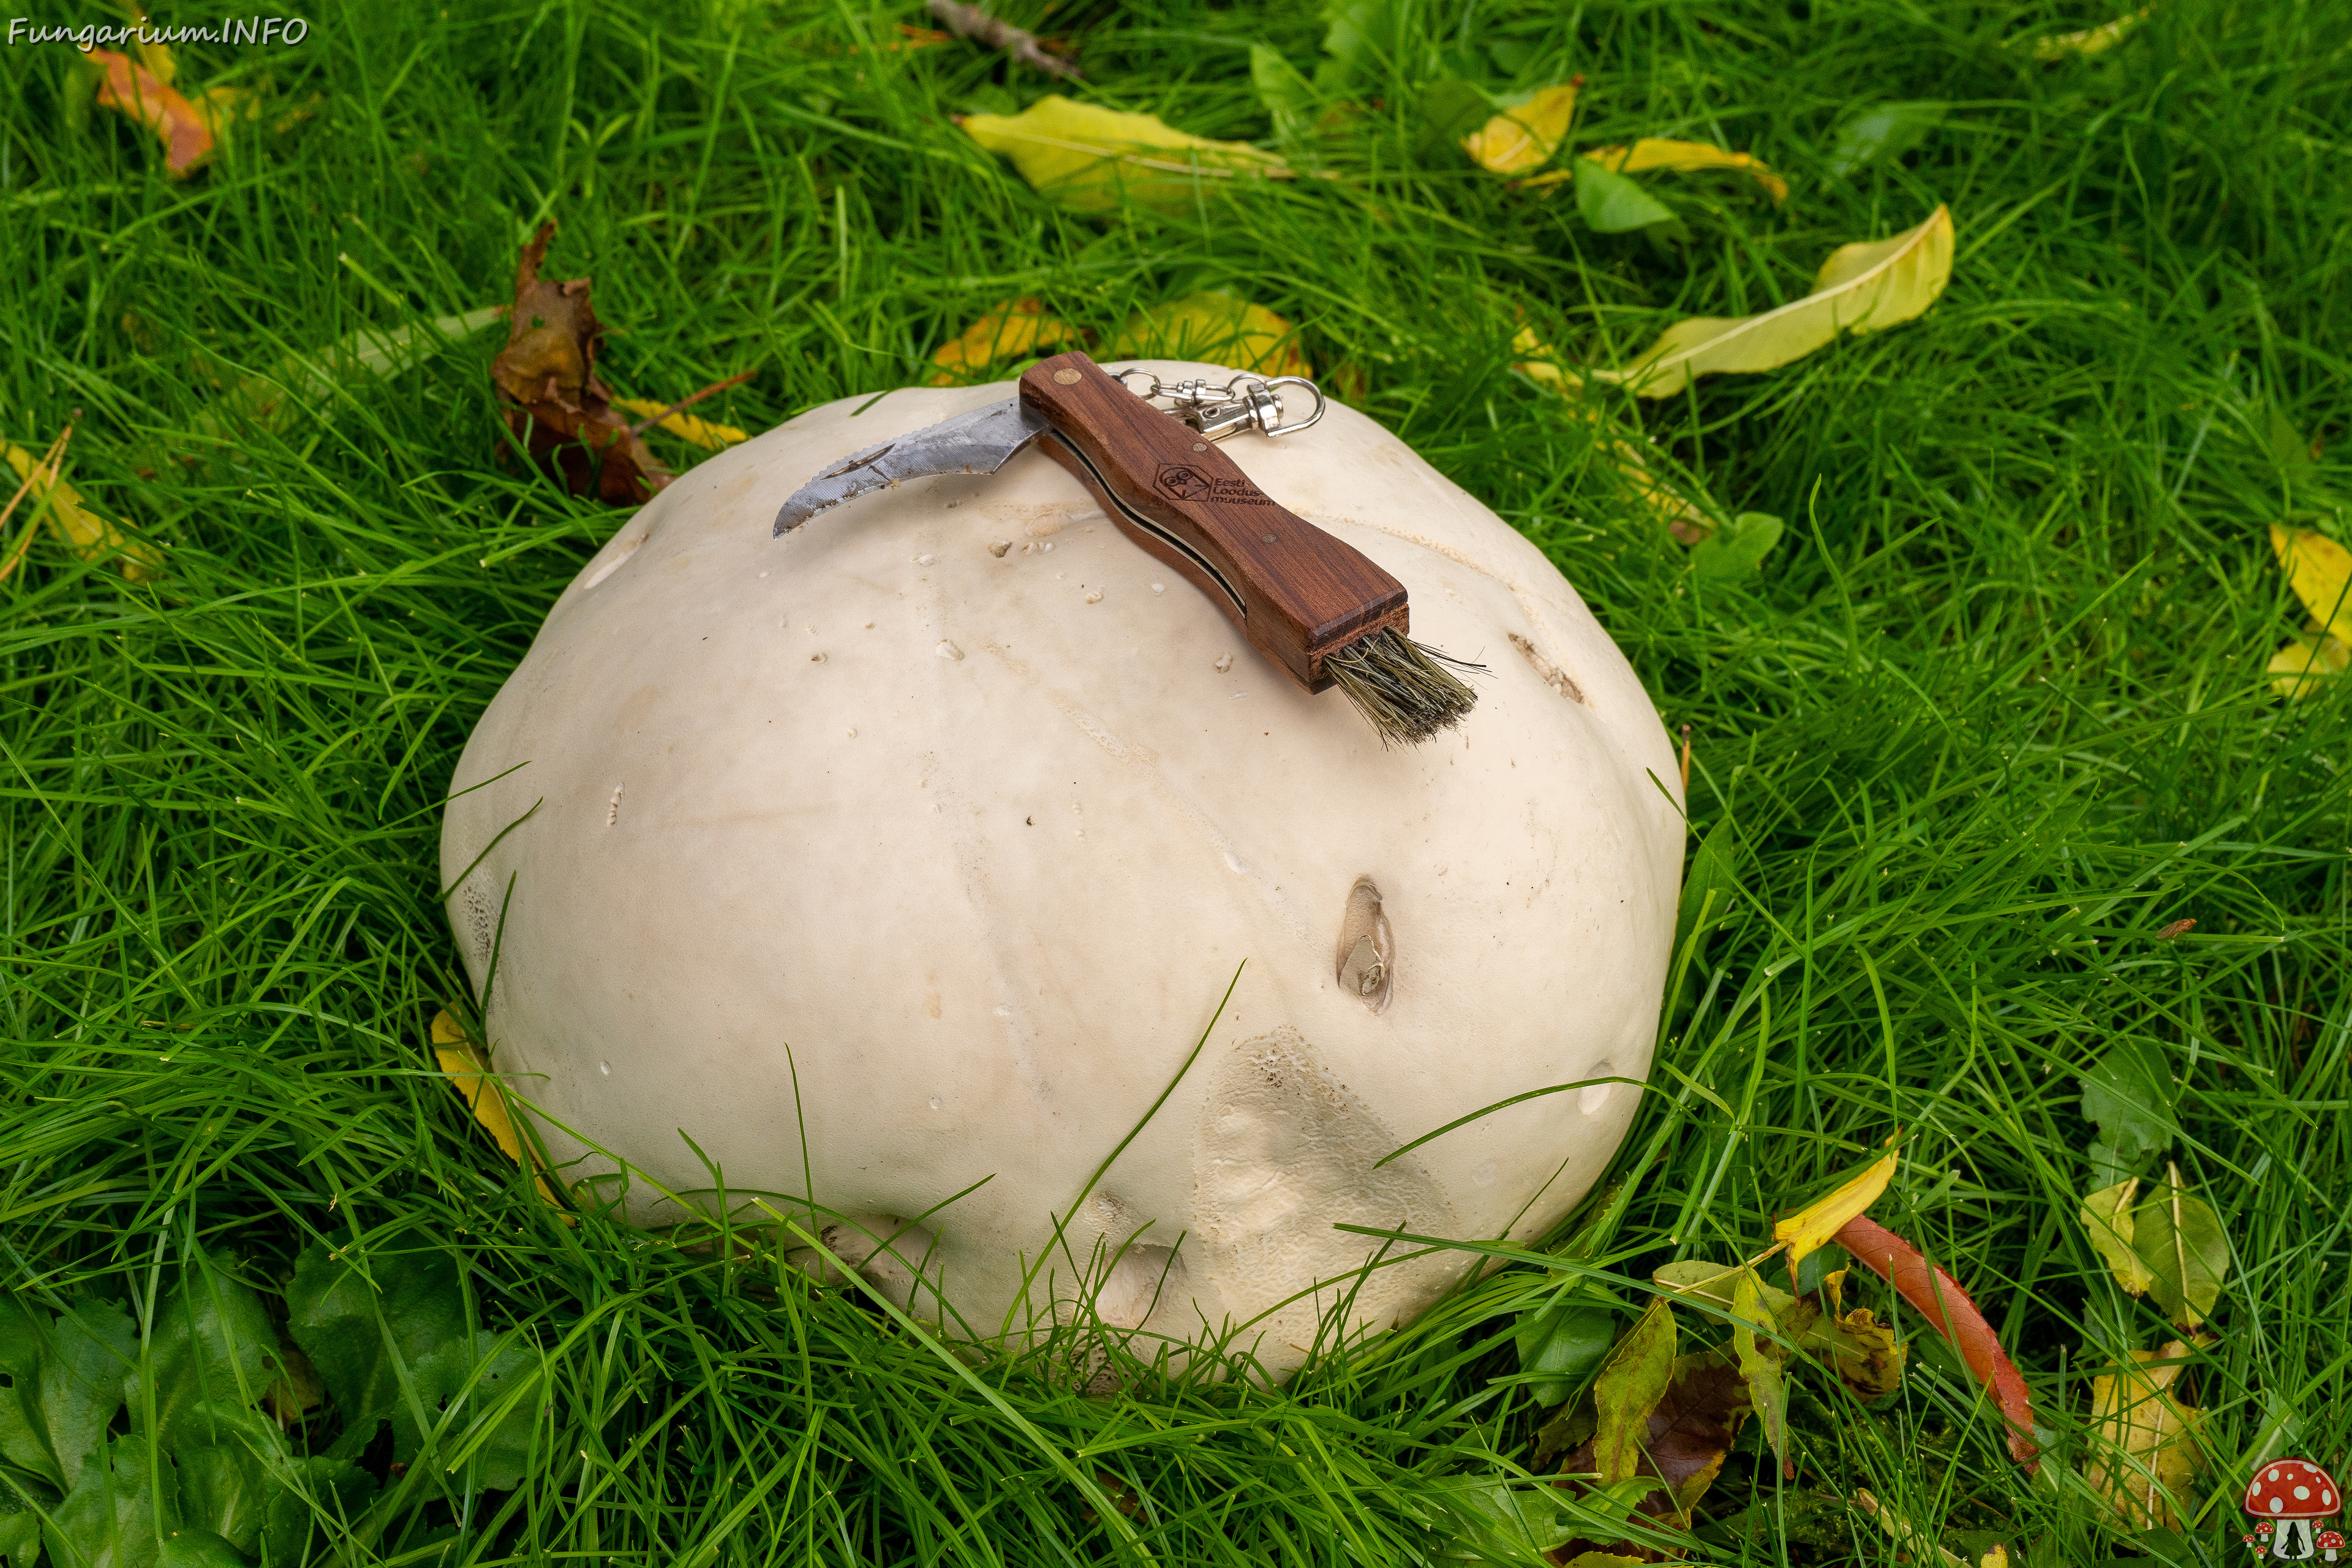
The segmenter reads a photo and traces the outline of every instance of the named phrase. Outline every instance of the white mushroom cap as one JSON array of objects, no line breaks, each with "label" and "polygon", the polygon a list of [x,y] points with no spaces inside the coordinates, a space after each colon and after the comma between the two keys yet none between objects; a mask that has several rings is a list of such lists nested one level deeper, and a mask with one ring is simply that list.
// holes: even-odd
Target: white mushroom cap
[{"label": "white mushroom cap", "polygon": [[[1350,1328],[1384,1328],[1430,1301],[1471,1259],[1444,1252],[1350,1279],[1382,1244],[1339,1225],[1452,1238],[1535,1237],[1588,1190],[1621,1142],[1639,1096],[1621,1084],[1528,1100],[1381,1165],[1407,1140],[1532,1088],[1647,1073],[1674,924],[1683,839],[1673,748],[1639,679],[1560,574],[1532,543],[1364,416],[1336,405],[1313,431],[1223,447],[1273,498],[1365,552],[1407,584],[1414,637],[1491,668],[1465,727],[1424,746],[1387,748],[1338,691],[1309,696],[1255,651],[1213,605],[1117,530],[1068,474],[1034,449],[994,474],[904,482],[771,538],[783,498],[842,455],[1011,395],[998,386],[899,391],[819,408],[694,468],[626,521],[556,604],[528,656],[478,723],[457,772],[442,843],[454,926],[478,990],[499,953],[487,1020],[495,1055],[572,1181],[628,1163],[630,1215],[648,1223],[712,1201],[715,1166],[743,1219],[823,1205],[825,1251],[917,1306],[941,1294],[976,1332],[1055,1318],[1081,1292],[1104,1322],[1187,1340],[1239,1323],[1271,1372],[1294,1367],[1340,1300]],[[1241,979],[1191,1068],[1179,1074],[1243,961]],[[876,1261],[868,1240],[920,1223]],[[1230,372],[1160,363],[1161,379]],[[1083,1204],[1093,1173],[1141,1124]]]}]

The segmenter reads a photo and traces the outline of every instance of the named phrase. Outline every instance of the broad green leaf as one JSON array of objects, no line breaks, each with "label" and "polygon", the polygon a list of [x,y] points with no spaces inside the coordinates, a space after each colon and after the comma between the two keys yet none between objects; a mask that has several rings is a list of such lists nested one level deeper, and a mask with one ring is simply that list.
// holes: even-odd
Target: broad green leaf
[{"label": "broad green leaf", "polygon": [[169,1497],[154,1495],[147,1440],[122,1436],[92,1449],[79,1471],[77,1482],[51,1514],[52,1524],[42,1532],[51,1563],[79,1568],[152,1568],[162,1557],[157,1521],[173,1522]]},{"label": "broad green leaf", "polygon": [[1474,83],[1455,78],[1442,78],[1424,86],[1414,103],[1414,116],[1419,122],[1416,142],[1420,150],[1433,162],[1451,150],[1462,145],[1465,137],[1490,121],[1496,101]]},{"label": "broad green leaf", "polygon": [[446,347],[502,319],[508,307],[493,305],[459,314],[389,328],[364,327],[314,351],[287,354],[268,373],[246,376],[214,406],[200,415],[191,426],[200,437],[214,439],[224,437],[236,422],[247,422],[282,432],[295,428],[310,406],[330,404],[339,388],[364,378],[388,379],[425,362]]},{"label": "broad green leaf", "polygon": [[183,1441],[210,1441],[209,1434],[190,1426],[190,1415],[202,1405],[241,1409],[258,1398],[275,1375],[277,1332],[255,1291],[198,1250],[184,1259],[179,1280],[157,1310],[140,1366],[123,1384],[133,1433],[158,1432],[168,1451]]},{"label": "broad green leaf", "polygon": [[2132,1207],[2139,1184],[2138,1177],[2131,1177],[2091,1194],[2082,1204],[2081,1217],[2095,1249],[2126,1291],[2136,1296],[2147,1292],[2154,1276],[2134,1248],[2135,1223]]},{"label": "broad green leaf", "polygon": [[2228,1268],[2229,1245],[2218,1215],[2202,1199],[2180,1188],[2177,1166],[2168,1165],[2169,1185],[2158,1187],[2134,1216],[2134,1246],[2151,1275],[2150,1292],[2174,1322],[2184,1330],[2195,1330],[2212,1310]]},{"label": "broad green leaf", "polygon": [[37,1307],[20,1305],[17,1322],[0,1325],[19,1332],[29,1327],[33,1353],[27,1361],[25,1339],[13,1345],[8,1364],[12,1386],[0,1398],[0,1454],[68,1492],[79,1482],[87,1458],[97,1452],[121,1401],[125,1378],[136,1358],[136,1330],[128,1316],[117,1305],[85,1300],[53,1317]]},{"label": "broad green leaf", "polygon": [[1127,201],[1165,210],[1188,211],[1204,188],[1291,174],[1282,159],[1244,144],[1213,141],[1175,131],[1155,117],[1081,104],[1054,93],[1039,100],[1018,116],[979,114],[965,117],[961,125],[983,149],[1009,156],[1024,179],[1042,195],[1074,211],[1097,214],[1116,211]]},{"label": "broad green leaf", "polygon": [[1653,1271],[1653,1282],[1674,1291],[1678,1298],[1696,1300],[1719,1308],[1731,1309],[1738,1284],[1743,1278],[1753,1278],[1769,1317],[1759,1321],[1771,1321],[1796,1299],[1740,1266],[1692,1259],[1664,1265]]},{"label": "broad green leaf", "polygon": [[1750,1405],[1763,1425],[1766,1440],[1777,1460],[1788,1470],[1787,1385],[1782,1373],[1780,1347],[1768,1336],[1759,1336],[1759,1330],[1775,1327],[1780,1307],[1773,1304],[1769,1296],[1779,1296],[1783,1306],[1794,1300],[1764,1285],[1752,1268],[1740,1268],[1732,1292],[1731,1308],[1734,1319],[1732,1340],[1739,1373],[1747,1384]]},{"label": "broad green leaf", "polygon": [[2175,1134],[2170,1072],[2160,1050],[2146,1040],[2125,1037],[2113,1042],[2098,1061],[2080,1075],[2083,1116],[2099,1128],[2099,1139],[2092,1144],[2093,1187],[2103,1189],[2136,1173],[2148,1158],[2168,1149]]},{"label": "broad green leaf", "polygon": [[1312,369],[1298,348],[1297,329],[1288,321],[1255,304],[1224,293],[1205,290],[1131,315],[1117,331],[1100,356],[1107,361],[1136,357],[1159,357],[1201,361],[1266,375],[1312,375]]},{"label": "broad green leaf", "polygon": [[[1580,214],[1590,227],[1600,233],[1625,232],[1675,221],[1675,214],[1629,176],[1612,172],[1601,165],[1580,163],[1573,186]],[[1594,374],[1603,380],[1614,379],[1617,373],[1597,371]]]},{"label": "broad green leaf", "polygon": [[1676,1334],[1669,1306],[1664,1298],[1654,1300],[1620,1342],[1595,1380],[1594,1399],[1597,1424],[1594,1436],[1595,1462],[1602,1485],[1631,1479],[1640,1471],[1649,1417],[1675,1375]]},{"label": "broad green leaf", "polygon": [[1591,173],[1583,166],[1590,162],[1612,174],[1630,174],[1652,171],[1685,172],[1722,169],[1746,173],[1777,205],[1786,199],[1789,187],[1786,180],[1750,154],[1734,152],[1707,143],[1646,137],[1631,144],[1588,149],[1578,153],[1577,177]]},{"label": "broad green leaf", "polygon": [[290,1334],[314,1364],[348,1426],[337,1458],[362,1449],[383,1417],[393,1420],[394,1459],[411,1462],[437,1428],[445,1464],[458,1442],[473,1443],[493,1409],[519,1387],[524,1396],[493,1425],[474,1452],[485,1485],[503,1489],[517,1485],[530,1460],[541,1392],[538,1363],[529,1349],[514,1344],[493,1352],[494,1335],[469,1332],[456,1267],[445,1254],[383,1256],[372,1260],[373,1283],[316,1246],[302,1253],[288,1296]]},{"label": "broad green leaf", "polygon": [[1706,581],[1732,582],[1754,574],[1782,536],[1783,525],[1779,517],[1757,512],[1744,512],[1692,548],[1692,561],[1696,576]]},{"label": "broad green leaf", "polygon": [[1272,121],[1276,139],[1288,144],[1303,138],[1309,128],[1317,101],[1316,90],[1281,52],[1265,44],[1253,44],[1250,52],[1252,83],[1261,103]]},{"label": "broad green leaf", "polygon": [[[1843,332],[1876,331],[1918,317],[1930,307],[1948,282],[1955,235],[1948,209],[1940,205],[1922,224],[1890,239],[1846,246],[1832,253],[1817,275],[1813,292],[1776,310],[1739,319],[1696,318],[1674,324],[1627,370],[1591,372],[1593,378],[1618,383],[1645,398],[1672,395],[1698,375],[1725,372],[1753,373],[1777,368],[1823,347]],[[1578,185],[1585,185],[1584,170],[1579,169]]]},{"label": "broad green leaf", "polygon": [[1539,1405],[1557,1405],[1567,1399],[1585,1375],[1598,1366],[1611,1349],[1614,1320],[1606,1310],[1570,1298],[1521,1316],[1514,1338],[1521,1372],[1543,1375],[1545,1380],[1529,1384],[1531,1395]]},{"label": "broad green leaf", "polygon": [[1506,109],[1490,118],[1486,124],[1462,140],[1461,146],[1477,164],[1495,174],[1518,174],[1538,168],[1552,157],[1566,136],[1573,113],[1580,81],[1573,80],[1537,89],[1522,104]]},{"label": "broad green leaf", "polygon": [[1857,114],[1840,124],[1825,163],[1825,172],[1831,178],[1843,178],[1872,163],[1897,157],[1919,144],[1944,119],[1948,106],[1937,101],[1910,101],[1879,105]]},{"label": "broad green leaf", "polygon": [[166,1534],[160,1542],[159,1568],[250,1568],[247,1559],[233,1544],[210,1531],[184,1524]]},{"label": "broad green leaf", "polygon": [[1327,93],[1347,89],[1363,81],[1382,76],[1399,57],[1403,20],[1398,0],[1335,0],[1323,10],[1329,24],[1321,46],[1326,58],[1318,66],[1316,77],[1317,87]]},{"label": "broad green leaf", "polygon": [[315,1530],[334,1540],[362,1514],[378,1489],[374,1477],[350,1461],[320,1457],[293,1461],[286,1483],[271,1492],[260,1547],[271,1563],[294,1563],[333,1559],[306,1550]]},{"label": "broad green leaf", "polygon": [[[0,1559],[14,1568],[33,1568],[39,1555],[41,1543],[41,1518],[32,1504],[16,1495],[15,1487],[0,1483]],[[45,1491],[37,1495],[41,1507],[53,1510],[57,1499]],[[17,1486],[38,1485],[19,1479]]]},{"label": "broad green leaf", "polygon": [[2328,537],[2313,531],[2272,525],[2270,536],[2273,550],[2286,573],[2290,586],[2311,616],[2315,625],[2340,642],[2352,642],[2352,552]]},{"label": "broad green leaf", "polygon": [[2331,689],[2336,679],[2352,668],[2352,646],[2325,634],[2304,634],[2285,644],[2269,659],[2265,672],[2273,678],[2273,686],[2281,697],[2292,700],[2313,696]]},{"label": "broad green leaf", "polygon": [[241,1405],[205,1404],[187,1411],[167,1446],[177,1469],[181,1521],[185,1524],[216,1534],[242,1552],[254,1552],[293,1461],[283,1435],[274,1421],[257,1410]]},{"label": "broad green leaf", "polygon": [[2179,1401],[2172,1391],[2191,1353],[2182,1342],[2171,1342],[2157,1352],[2133,1351],[2129,1367],[2115,1367],[2093,1379],[2092,1428],[2093,1457],[2085,1466],[2085,1479],[2093,1492],[2105,1499],[2126,1528],[2135,1531],[2179,1529],[2187,1504],[2194,1501],[2190,1487],[2202,1462],[2194,1436],[2200,1414]]},{"label": "broad green leaf", "polygon": [[1788,1244],[1790,1266],[1794,1267],[1808,1253],[1830,1242],[1847,1222],[1864,1212],[1883,1194],[1896,1169],[1898,1152],[1890,1152],[1821,1198],[1775,1223],[1773,1239]]}]

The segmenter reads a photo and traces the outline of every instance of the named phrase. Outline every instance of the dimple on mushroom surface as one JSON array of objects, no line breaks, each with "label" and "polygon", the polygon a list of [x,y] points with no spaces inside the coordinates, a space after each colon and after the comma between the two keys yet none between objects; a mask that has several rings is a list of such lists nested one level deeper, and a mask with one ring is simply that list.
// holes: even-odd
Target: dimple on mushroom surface
[{"label": "dimple on mushroom surface", "polygon": [[[735,1205],[844,1215],[921,1216],[923,1254],[889,1289],[945,1299],[979,1329],[1085,1294],[1105,1321],[1188,1340],[1232,1322],[1274,1373],[1297,1364],[1339,1303],[1349,1328],[1383,1328],[1420,1310],[1461,1267],[1440,1256],[1352,1277],[1380,1243],[1334,1226],[1455,1237],[1536,1237],[1591,1185],[1622,1138],[1639,1096],[1588,1090],[1524,1101],[1382,1165],[1410,1138],[1530,1089],[1647,1070],[1664,976],[1684,841],[1671,744],[1641,683],[1562,575],[1533,545],[1368,418],[1340,406],[1299,437],[1238,437],[1224,448],[1275,499],[1364,551],[1407,584],[1415,637],[1491,667],[1464,728],[1425,746],[1388,749],[1338,694],[1309,696],[1256,654],[1216,609],[1120,533],[1064,471],[1033,450],[995,474],[909,481],[770,538],[781,500],[828,461],[1010,394],[1005,385],[908,391],[823,407],[696,468],[626,521],[556,604],[528,656],[478,723],[453,780],[442,848],[454,929],[478,992],[498,955],[487,1020],[496,1057],[567,1172],[609,1189],[625,1161],[628,1215],[652,1223],[715,1203],[715,1167]],[[1079,1203],[1097,1166],[1132,1131],[1103,1181],[1117,1204]],[[1215,367],[1151,365],[1167,381]]]}]

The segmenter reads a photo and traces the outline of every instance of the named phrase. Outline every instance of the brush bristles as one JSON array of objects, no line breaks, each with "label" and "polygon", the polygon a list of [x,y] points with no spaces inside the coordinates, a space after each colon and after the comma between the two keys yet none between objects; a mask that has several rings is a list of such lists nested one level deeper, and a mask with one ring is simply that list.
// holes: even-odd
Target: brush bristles
[{"label": "brush bristles", "polygon": [[1392,739],[1416,744],[1459,722],[1475,704],[1477,695],[1446,666],[1482,674],[1486,667],[1455,659],[1405,637],[1391,628],[1386,628],[1326,657],[1325,670],[1373,726],[1386,744]]}]

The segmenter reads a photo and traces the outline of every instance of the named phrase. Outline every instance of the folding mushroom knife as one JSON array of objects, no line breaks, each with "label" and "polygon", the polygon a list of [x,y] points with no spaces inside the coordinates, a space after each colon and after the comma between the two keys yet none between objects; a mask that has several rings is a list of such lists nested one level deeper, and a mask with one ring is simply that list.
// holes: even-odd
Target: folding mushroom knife
[{"label": "folding mushroom knife", "polygon": [[[773,526],[779,538],[824,510],[872,490],[926,475],[992,473],[1034,441],[1079,481],[1129,539],[1183,576],[1227,615],[1251,643],[1311,693],[1339,683],[1384,734],[1416,741],[1460,719],[1475,696],[1428,659],[1433,651],[1410,643],[1407,591],[1398,580],[1352,546],[1293,514],[1265,495],[1215,444],[1218,437],[1246,427],[1279,436],[1311,425],[1323,412],[1319,391],[1310,416],[1284,426],[1273,383],[1243,378],[1212,397],[1200,382],[1139,394],[1079,352],[1043,360],[1021,376],[1018,395],[847,456],[808,481],[785,502]],[[1146,399],[1154,395],[1176,396],[1180,407],[1163,411]]]}]

